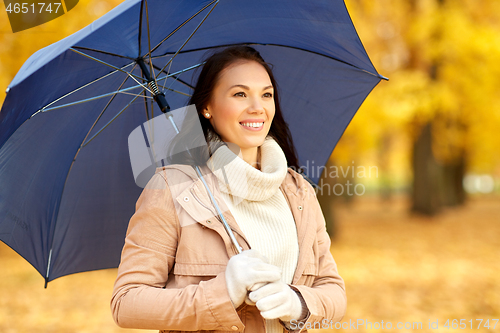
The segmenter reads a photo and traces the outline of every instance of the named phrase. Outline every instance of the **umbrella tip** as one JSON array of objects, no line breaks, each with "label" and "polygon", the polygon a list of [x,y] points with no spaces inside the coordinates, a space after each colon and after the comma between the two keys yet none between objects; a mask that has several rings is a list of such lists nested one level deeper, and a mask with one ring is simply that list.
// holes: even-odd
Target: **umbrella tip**
[{"label": "umbrella tip", "polygon": [[7,87],[6,91],[4,92],[8,93],[10,91],[10,87]]},{"label": "umbrella tip", "polygon": [[49,283],[48,278],[45,278],[44,290],[45,289],[47,289],[48,283],[48,281]]}]

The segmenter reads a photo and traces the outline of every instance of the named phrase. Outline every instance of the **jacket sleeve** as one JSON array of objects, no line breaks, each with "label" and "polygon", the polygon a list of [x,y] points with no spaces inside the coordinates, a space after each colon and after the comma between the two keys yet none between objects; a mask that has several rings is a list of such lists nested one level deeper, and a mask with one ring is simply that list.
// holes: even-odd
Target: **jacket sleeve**
[{"label": "jacket sleeve", "polygon": [[308,192],[312,194],[308,195],[307,204],[315,213],[316,236],[318,259],[318,274],[315,278],[311,287],[303,285],[292,285],[291,288],[300,293],[306,304],[309,311],[309,315],[306,320],[300,322],[294,321],[286,324],[287,331],[294,332],[299,332],[303,329],[308,329],[328,327],[332,327],[335,322],[341,321],[345,314],[347,302],[344,282],[338,272],[336,264],[330,250],[331,242],[330,237],[326,230],[326,226],[325,219],[317,198],[311,185],[307,184]]},{"label": "jacket sleeve", "polygon": [[244,326],[232,304],[227,291],[224,272],[209,280],[179,288],[164,288],[174,263],[179,235],[181,230],[171,194],[165,180],[161,174],[155,174],[143,191],[136,205],[136,211],[130,220],[118,270],[118,274],[114,287],[111,305],[113,317],[118,326],[126,328],[182,330],[192,331],[201,330],[217,330],[236,331],[233,326],[242,331]]}]

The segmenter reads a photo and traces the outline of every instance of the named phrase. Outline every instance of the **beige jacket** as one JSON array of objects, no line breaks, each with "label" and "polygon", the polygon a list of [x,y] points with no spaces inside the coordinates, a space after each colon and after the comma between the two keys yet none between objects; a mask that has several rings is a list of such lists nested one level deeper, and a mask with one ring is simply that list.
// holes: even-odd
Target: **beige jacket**
[{"label": "beige jacket", "polygon": [[[214,215],[214,210],[206,189],[193,168],[189,166],[173,165],[158,169],[137,201],[135,213],[130,220],[111,302],[111,308],[114,319],[119,326],[126,328],[159,329],[162,333],[183,331],[218,332],[265,332],[265,321],[256,307],[244,303],[236,309],[232,305],[225,283],[225,268],[229,258],[237,253],[223,225]],[[337,272],[336,264],[330,252],[330,239],[325,228],[325,221],[313,188],[301,175],[289,168],[285,179],[280,187],[288,202],[296,223],[299,243],[299,258],[291,287],[300,293],[306,303],[310,313],[304,327],[314,327],[313,322],[326,322],[330,325],[341,320],[346,310],[346,298],[344,282]],[[205,166],[202,173],[243,250],[251,248],[220,195],[217,180]]]}]

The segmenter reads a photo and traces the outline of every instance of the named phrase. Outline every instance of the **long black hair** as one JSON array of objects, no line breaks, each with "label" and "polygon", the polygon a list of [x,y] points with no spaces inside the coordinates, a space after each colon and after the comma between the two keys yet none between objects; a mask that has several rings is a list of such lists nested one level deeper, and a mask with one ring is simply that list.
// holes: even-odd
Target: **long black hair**
[{"label": "long black hair", "polygon": [[[220,51],[214,53],[207,58],[196,83],[195,88],[188,105],[195,105],[197,112],[199,122],[202,128],[205,141],[209,143],[208,147],[202,147],[191,151],[191,155],[184,153],[173,155],[167,154],[170,163],[178,163],[196,165],[205,165],[208,159],[212,154],[223,142],[220,136],[214,129],[209,120],[203,116],[203,111],[210,101],[213,92],[222,71],[233,63],[240,61],[255,61],[264,67],[270,78],[274,91],[275,114],[268,135],[272,137],[279,145],[285,154],[287,161],[289,167],[299,170],[298,160],[295,148],[289,128],[283,117],[279,99],[279,93],[277,84],[269,64],[265,62],[258,51],[251,47],[238,45],[226,48]],[[185,136],[197,133],[191,128],[183,128],[173,141],[180,142],[193,142],[201,138],[189,138]],[[187,127],[192,127],[196,122],[184,121]]]}]

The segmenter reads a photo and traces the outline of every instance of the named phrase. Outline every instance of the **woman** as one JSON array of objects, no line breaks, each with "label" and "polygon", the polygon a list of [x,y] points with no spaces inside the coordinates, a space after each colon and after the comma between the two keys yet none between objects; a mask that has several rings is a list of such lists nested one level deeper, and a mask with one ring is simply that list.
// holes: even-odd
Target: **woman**
[{"label": "woman", "polygon": [[[311,185],[296,171],[298,164],[291,136],[280,110],[277,87],[271,70],[257,51],[250,47],[235,46],[214,54],[206,62],[201,72],[190,103],[196,105],[205,138],[214,149],[176,157],[181,163],[158,169],[137,201],[136,212],[130,221],[111,304],[114,319],[120,327],[158,329],[163,332],[192,331],[276,332],[297,331],[303,328],[320,328],[319,323],[333,323],[342,319],[346,308],[345,288],[330,251],[330,241],[320,207]],[[206,184],[210,188],[243,251],[239,255],[218,219],[204,185],[190,164],[201,165]]]}]

